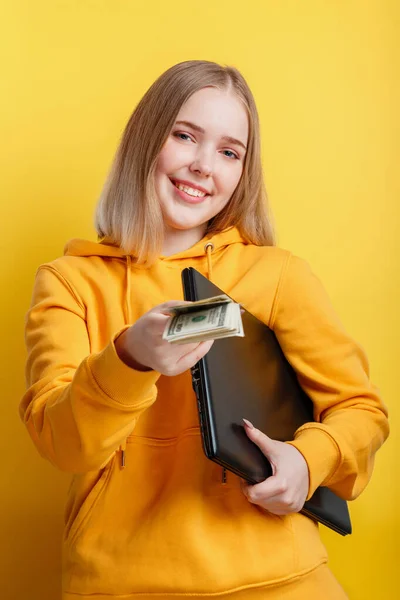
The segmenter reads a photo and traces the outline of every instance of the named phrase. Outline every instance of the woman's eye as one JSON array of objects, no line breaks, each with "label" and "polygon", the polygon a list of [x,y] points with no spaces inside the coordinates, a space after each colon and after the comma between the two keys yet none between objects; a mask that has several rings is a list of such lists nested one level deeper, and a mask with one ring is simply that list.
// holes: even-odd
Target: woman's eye
[{"label": "woman's eye", "polygon": [[179,132],[175,132],[174,135],[176,137],[185,141],[188,140],[193,141],[191,137],[187,134]]},{"label": "woman's eye", "polygon": [[237,155],[233,152],[229,150],[224,150],[223,152],[226,157],[234,159],[239,159],[239,156]]}]

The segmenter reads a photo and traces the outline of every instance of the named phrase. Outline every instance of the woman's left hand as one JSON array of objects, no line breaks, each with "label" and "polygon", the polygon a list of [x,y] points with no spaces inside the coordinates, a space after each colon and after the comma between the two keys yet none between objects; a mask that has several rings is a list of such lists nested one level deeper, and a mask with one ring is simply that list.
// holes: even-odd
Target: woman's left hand
[{"label": "woman's left hand", "polygon": [[308,466],[303,456],[295,447],[283,442],[273,440],[250,424],[245,421],[245,430],[250,440],[254,442],[268,459],[272,468],[272,475],[261,483],[253,485],[243,484],[241,489],[250,502],[256,504],[270,512],[277,515],[285,515],[291,513],[298,512],[302,509],[308,493],[309,483]]}]

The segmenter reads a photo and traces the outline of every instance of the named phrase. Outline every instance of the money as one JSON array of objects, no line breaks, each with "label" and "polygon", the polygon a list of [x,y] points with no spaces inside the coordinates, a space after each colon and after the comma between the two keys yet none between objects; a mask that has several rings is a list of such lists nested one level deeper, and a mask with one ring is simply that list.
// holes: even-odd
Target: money
[{"label": "money", "polygon": [[169,309],[171,316],[167,323],[162,337],[170,343],[183,344],[234,336],[244,336],[240,305],[227,296],[222,295],[195,302],[187,303],[181,305],[177,305]]}]

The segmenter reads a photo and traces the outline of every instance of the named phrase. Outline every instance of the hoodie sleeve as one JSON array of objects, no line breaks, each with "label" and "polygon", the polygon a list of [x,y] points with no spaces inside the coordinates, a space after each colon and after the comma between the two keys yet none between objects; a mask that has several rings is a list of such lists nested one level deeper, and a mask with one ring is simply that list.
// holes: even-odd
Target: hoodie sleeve
[{"label": "hoodie sleeve", "polygon": [[138,416],[156,400],[156,382],[160,374],[156,372],[138,372],[124,364],[117,355],[114,341],[127,327],[117,332],[101,352],[91,353],[85,318],[85,308],[70,285],[53,266],[44,265],[37,271],[31,306],[26,317],[25,336],[27,350],[26,375],[27,390],[20,404],[20,413],[34,442],[41,454],[60,469],[75,473],[98,469],[107,462],[133,429]]},{"label": "hoodie sleeve", "polygon": [[271,325],[288,360],[295,370],[300,384],[313,401],[315,422],[306,424],[298,429],[291,444],[302,453],[308,465],[310,478],[309,499],[319,485],[327,486],[344,499],[350,500],[358,496],[369,481],[373,467],[375,454],[389,434],[387,411],[369,377],[369,366],[364,352],[347,334],[337,316],[324,289],[305,261],[289,255],[278,289],[271,320]]}]

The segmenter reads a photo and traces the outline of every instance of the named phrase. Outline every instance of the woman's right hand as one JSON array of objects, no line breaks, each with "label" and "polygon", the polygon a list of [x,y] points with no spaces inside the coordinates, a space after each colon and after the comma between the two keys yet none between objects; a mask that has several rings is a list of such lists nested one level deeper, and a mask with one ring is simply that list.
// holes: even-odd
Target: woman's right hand
[{"label": "woman's right hand", "polygon": [[210,340],[198,343],[180,344],[172,344],[162,338],[163,333],[170,314],[166,310],[183,302],[178,300],[164,303],[157,306],[146,313],[120,335],[115,341],[115,346],[118,354],[122,361],[130,367],[141,371],[154,370],[166,376],[174,376],[182,373],[196,364],[210,349],[214,341]]}]

